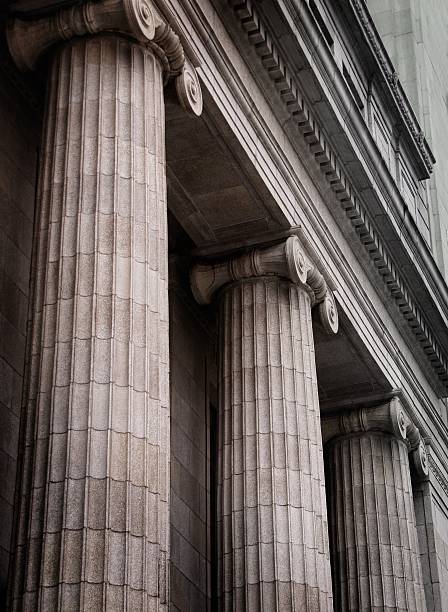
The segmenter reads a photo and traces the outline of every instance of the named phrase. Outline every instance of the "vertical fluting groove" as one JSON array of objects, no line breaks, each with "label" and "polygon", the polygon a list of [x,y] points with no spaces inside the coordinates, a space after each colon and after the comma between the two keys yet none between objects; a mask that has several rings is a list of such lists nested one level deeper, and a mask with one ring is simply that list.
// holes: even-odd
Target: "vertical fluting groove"
[{"label": "vertical fluting groove", "polygon": [[[360,489],[354,486],[355,478],[363,480],[363,470],[361,460],[362,453],[359,441],[351,439],[349,442],[349,446],[351,470],[351,484],[353,493],[359,493]],[[369,551],[370,547],[366,538],[366,548],[360,547],[356,551],[352,551],[352,562],[353,570],[358,573],[362,561],[366,562],[365,550]],[[354,509],[362,507],[362,512],[367,513],[368,511],[365,490],[361,489],[361,496],[357,495],[354,495]],[[362,597],[362,592],[356,587],[359,585],[355,585],[358,598]],[[360,605],[361,609],[366,607],[366,605],[361,598]],[[357,524],[356,529],[361,529]]]},{"label": "vertical fluting groove", "polygon": [[[86,519],[91,498],[90,494],[88,477],[86,477],[80,488],[81,489],[82,507],[79,503],[79,510],[82,514],[82,546],[81,575],[83,580],[87,580],[89,575],[89,559],[87,553],[89,542],[88,529],[89,525]],[[97,114],[97,118],[95,128],[99,139],[101,133],[102,111],[102,106],[100,102],[100,96],[99,94],[95,105],[91,100],[89,107],[89,112],[95,117],[94,112],[94,108]],[[87,419],[86,426],[88,431],[84,456],[84,460],[87,466],[92,446],[92,437],[91,433],[92,425],[92,416],[90,410]],[[83,180],[80,192],[80,209],[78,212],[81,222],[84,209],[83,199],[88,189]],[[102,47],[100,47],[100,59],[98,69],[98,92],[102,92],[102,79],[103,75],[102,66]],[[97,314],[97,300],[92,302],[92,318],[90,331],[93,337],[94,331],[94,324]],[[95,157],[95,176],[98,177],[100,170],[100,147],[97,146]],[[80,589],[79,608],[84,609],[88,604],[86,598],[84,589]],[[93,397],[92,386],[92,382],[89,386],[89,404],[92,404]],[[97,265],[97,258],[95,253],[94,272],[94,287],[96,287],[96,276],[95,272]],[[95,182],[95,199],[98,199],[98,178]],[[95,214],[95,235],[97,231],[97,219]],[[94,380],[92,370],[90,373],[90,381]],[[88,111],[84,100],[84,112]],[[71,390],[71,402],[73,402],[73,390]],[[71,420],[73,417],[73,412],[71,409]]]},{"label": "vertical fluting groove", "polygon": [[[362,530],[363,540],[365,547],[356,547],[352,538],[352,546],[355,550],[356,568],[355,566],[356,576],[360,573],[359,568],[363,566],[363,563],[369,567],[369,573],[370,589],[367,591],[360,586],[357,581],[354,581],[357,594],[357,600],[360,607],[364,607],[372,606],[371,593],[375,591],[375,586],[372,581],[374,573],[373,569],[375,566],[374,552],[375,540],[371,541],[374,535],[367,527],[366,523],[360,522],[357,528]],[[371,474],[373,475],[375,468],[373,459],[374,455],[372,445],[372,439],[368,439],[364,442],[368,447],[365,453],[363,453],[362,444],[362,440],[356,439],[350,441],[351,448],[347,449],[350,453],[352,465],[357,462],[363,461],[365,462],[370,461]],[[355,444],[358,451],[355,461],[351,450]],[[363,490],[364,511],[366,503],[365,498],[365,493]],[[354,491],[354,485],[352,479],[352,491]],[[377,509],[375,506],[375,511],[377,514]]]},{"label": "vertical fluting groove", "polygon": [[164,170],[164,119],[162,70],[158,59],[147,49],[118,36],[101,36],[75,40],[61,48],[51,67],[44,145],[39,182],[40,217],[37,231],[33,310],[22,438],[25,450],[18,498],[14,579],[10,592],[10,610],[84,609],[167,610],[168,502],[168,357],[166,197]]},{"label": "vertical fluting groove", "polygon": [[[238,578],[241,595],[244,593],[244,597],[239,608],[244,609],[250,605],[250,600],[247,583],[241,583],[241,576],[245,575],[249,564],[248,549],[240,544],[246,540],[246,527],[242,519],[247,498],[247,484],[243,474],[247,474],[246,467],[246,450],[245,437],[242,435],[245,429],[244,424],[244,412],[240,407],[238,422],[239,427],[238,438],[234,441],[240,448],[239,457],[234,457],[241,473],[242,497],[242,508],[236,511],[233,517],[235,522],[235,532],[238,536],[238,543],[241,547],[235,546],[235,549],[242,562],[242,570]],[[238,293],[238,302],[240,306],[242,316],[236,321],[235,332],[235,336],[241,338],[241,343],[244,343],[245,314],[243,306],[244,302],[243,287],[240,285]],[[242,353],[238,351],[236,363],[242,373],[242,396],[246,396],[246,389],[247,383],[242,361]],[[236,471],[234,464],[234,470],[236,474]],[[239,454],[237,449],[236,454]]]},{"label": "vertical fluting groove", "polygon": [[334,571],[335,608],[343,610],[397,610],[419,612],[426,612],[424,600],[412,494],[407,443],[390,435],[379,432],[365,432],[340,437],[333,440],[326,446],[327,464],[327,484],[331,509],[330,537],[333,543]]},{"label": "vertical fluting groove", "polygon": [[[254,356],[254,360],[258,360],[259,356],[256,340],[256,331],[258,328],[258,321],[256,304],[257,300],[256,285],[252,283],[249,287],[251,291],[253,310],[254,325],[253,330]],[[257,465],[260,465],[260,448],[258,440],[257,433],[260,421],[260,402],[256,396],[254,402],[254,415],[255,421],[254,425],[255,447],[255,453]],[[256,545],[261,541],[262,533],[261,514],[257,512],[256,519],[257,529],[254,540],[254,545],[257,546],[257,570],[259,574],[262,567],[261,547]],[[252,587],[254,592],[255,601],[262,609],[263,603],[263,593],[261,588],[261,584],[257,584],[255,588]],[[259,470],[256,470],[256,507],[260,507],[260,475]],[[258,373],[256,373],[256,379],[258,384]]]},{"label": "vertical fluting groove", "polygon": [[322,449],[313,348],[310,298],[305,291],[284,280],[273,278],[260,278],[239,282],[226,288],[221,296],[220,331],[221,354],[220,451],[221,458],[220,491],[221,516],[219,521],[220,537],[220,582],[225,610],[332,610],[328,541],[326,531],[326,505],[322,495],[323,468]]}]

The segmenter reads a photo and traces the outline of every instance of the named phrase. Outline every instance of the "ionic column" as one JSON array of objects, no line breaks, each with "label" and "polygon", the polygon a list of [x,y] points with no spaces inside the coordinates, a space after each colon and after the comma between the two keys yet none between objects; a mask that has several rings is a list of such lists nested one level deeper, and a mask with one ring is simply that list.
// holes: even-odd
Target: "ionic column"
[{"label": "ionic column", "polygon": [[222,610],[252,611],[332,610],[332,598],[320,418],[315,365],[311,309],[318,302],[327,330],[337,332],[337,315],[333,297],[322,276],[306,255],[297,237],[291,237],[285,242],[264,250],[257,250],[215,265],[199,265],[192,271],[192,289],[199,302],[208,303],[219,288],[220,315],[219,500],[220,597]]},{"label": "ionic column", "polygon": [[40,169],[31,340],[28,356],[28,378],[22,424],[22,462],[17,502],[16,548],[11,574],[9,610],[145,610],[168,609],[169,386],[168,382],[167,232],[163,81],[178,74],[182,91],[184,55],[178,38],[146,0],[104,0],[70,8],[40,21],[15,22],[9,32],[10,50],[21,68],[32,68],[43,50],[59,42],[51,52],[44,136]]},{"label": "ionic column", "polygon": [[426,608],[423,590],[413,503],[409,457],[410,453],[420,475],[428,474],[425,447],[418,431],[404,411],[398,398],[394,398],[389,402],[372,409],[355,410],[323,420],[323,430],[327,468],[327,480],[335,610],[396,610],[424,612]]}]

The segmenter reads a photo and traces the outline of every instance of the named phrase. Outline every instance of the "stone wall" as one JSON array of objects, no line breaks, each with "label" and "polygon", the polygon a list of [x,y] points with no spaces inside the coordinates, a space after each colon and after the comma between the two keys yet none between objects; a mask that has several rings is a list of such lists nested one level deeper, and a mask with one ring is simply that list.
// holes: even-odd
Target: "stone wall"
[{"label": "stone wall", "polygon": [[0,597],[3,602],[8,568],[12,522],[22,384],[26,335],[35,194],[36,163],[39,138],[39,114],[31,109],[5,74],[0,69],[0,112],[2,137],[0,141],[0,425]]},{"label": "stone wall", "polygon": [[403,0],[399,3],[394,0],[368,0],[367,4],[387,50],[397,70],[400,80],[436,158],[434,172],[429,182],[430,204],[432,216],[432,249],[443,273],[448,279],[448,163],[445,151],[448,137],[447,105],[446,94],[448,86],[448,64],[446,60],[448,49],[448,40],[446,33],[448,26],[448,6],[445,0]]},{"label": "stone wall", "polygon": [[207,603],[211,590],[210,556],[211,552],[210,539],[210,407],[213,400],[210,393],[216,375],[211,353],[212,349],[210,339],[189,308],[187,302],[172,291],[170,295],[171,423],[171,491],[170,495],[171,531],[171,610],[185,612],[207,610]]}]

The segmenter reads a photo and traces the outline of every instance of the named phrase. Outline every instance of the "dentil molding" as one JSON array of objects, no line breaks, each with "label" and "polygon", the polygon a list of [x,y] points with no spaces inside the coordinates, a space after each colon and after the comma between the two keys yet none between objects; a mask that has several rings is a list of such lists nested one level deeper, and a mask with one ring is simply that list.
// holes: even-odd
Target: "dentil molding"
[{"label": "dentil molding", "polygon": [[12,19],[7,28],[7,39],[10,52],[16,64],[22,71],[33,70],[44,53],[60,41],[67,41],[76,37],[107,32],[123,34],[153,49],[161,60],[166,81],[174,76],[178,98],[181,104],[191,114],[198,116],[202,113],[202,93],[197,73],[191,62],[186,57],[179,37],[151,0],[90,0],[90,1],[58,10],[52,15],[33,20]]},{"label": "dentil molding", "polygon": [[305,288],[311,296],[313,306],[318,306],[320,316],[323,326],[328,333],[337,333],[338,327],[338,314],[333,292],[329,288],[325,279],[305,250],[297,236],[291,236],[284,241],[267,248],[255,248],[241,254],[213,263],[198,263],[192,269],[190,277],[191,288],[194,296],[199,304],[209,304],[218,290],[225,285],[239,280],[257,277],[276,275],[288,279],[294,283]]},{"label": "dentil molding", "polygon": [[[290,69],[281,52],[260,16],[253,0],[227,0],[247,35],[249,41],[254,47],[266,72],[274,83],[281,99],[291,116],[314,158],[318,167],[345,213],[383,281],[387,289],[423,350],[433,369],[444,388],[448,390],[448,359],[426,319],[424,314],[409,291],[407,284],[393,260],[385,243],[373,223],[368,209],[357,195],[351,182],[343,169],[333,148],[328,141],[302,93],[296,77]],[[418,146],[426,151],[427,145],[420,135],[416,135],[408,126]]]}]

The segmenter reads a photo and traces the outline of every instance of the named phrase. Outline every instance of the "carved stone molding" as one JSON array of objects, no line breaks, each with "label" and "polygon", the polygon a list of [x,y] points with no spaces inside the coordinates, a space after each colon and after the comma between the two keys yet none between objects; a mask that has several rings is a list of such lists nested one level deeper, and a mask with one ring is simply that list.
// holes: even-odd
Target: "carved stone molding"
[{"label": "carved stone molding", "polygon": [[328,416],[322,419],[322,432],[324,444],[343,436],[365,432],[381,432],[392,435],[406,443],[418,474],[422,478],[427,477],[429,472],[428,459],[425,444],[418,429],[404,409],[402,404],[398,397],[394,397],[389,401],[373,408],[364,408],[346,411],[336,415]]},{"label": "carved stone molding", "polygon": [[411,106],[407,99],[399,80],[398,76],[389,58],[379,35],[370,17],[368,10],[363,0],[351,0],[351,3],[366,37],[384,76],[390,87],[393,96],[400,111],[404,122],[410,132],[427,167],[428,172],[432,172],[435,159],[430,149],[423,132],[419,125]]},{"label": "carved stone molding", "polygon": [[[448,389],[448,359],[426,319],[424,314],[413,298],[402,275],[390,256],[387,246],[374,226],[367,208],[357,195],[351,182],[345,173],[332,147],[328,142],[301,91],[297,79],[290,70],[279,49],[259,15],[254,3],[250,0],[228,0],[247,35],[249,42],[254,46],[262,64],[276,87],[283,102],[315,159],[320,171],[331,188],[378,272],[382,278],[386,288],[421,346],[437,376],[445,389]],[[421,144],[423,139],[419,136],[416,142]]]},{"label": "carved stone molding", "polygon": [[202,112],[203,104],[202,92],[197,72],[190,62],[186,60],[182,73],[175,79],[175,83],[178,99],[182,107],[193,116],[200,116]]},{"label": "carved stone molding", "polygon": [[188,111],[197,116],[202,113],[202,96],[200,84],[195,68],[185,57],[184,50],[178,36],[170,25],[162,16],[151,0],[91,0],[83,4],[79,4],[58,10],[51,16],[33,20],[13,19],[7,29],[7,38],[10,52],[16,64],[22,71],[33,70],[41,56],[51,47],[61,41],[66,41],[79,36],[96,34],[102,32],[114,32],[129,36],[152,48],[162,61],[165,79],[176,77],[176,88],[181,105]]},{"label": "carved stone molding", "polygon": [[253,249],[245,253],[214,263],[200,263],[195,265],[191,272],[190,281],[193,294],[200,304],[209,304],[212,300],[214,295],[220,288],[229,283],[248,278],[275,275],[282,276],[307,289],[311,295],[313,306],[318,304],[320,317],[325,330],[329,333],[336,333],[338,329],[338,314],[333,293],[329,288],[323,276],[306,252],[297,236],[291,236],[285,241],[267,248]]},{"label": "carved stone molding", "polygon": [[429,466],[431,470],[442,489],[448,496],[448,480],[442,472],[439,466],[429,453],[428,460]]}]

